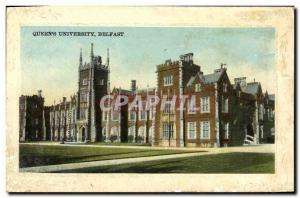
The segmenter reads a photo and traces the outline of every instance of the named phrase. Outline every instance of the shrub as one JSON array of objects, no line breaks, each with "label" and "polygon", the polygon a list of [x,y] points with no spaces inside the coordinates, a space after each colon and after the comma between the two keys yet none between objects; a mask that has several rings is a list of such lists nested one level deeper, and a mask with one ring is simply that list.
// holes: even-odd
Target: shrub
[{"label": "shrub", "polygon": [[137,136],[137,143],[144,143],[144,137],[142,136]]},{"label": "shrub", "polygon": [[109,138],[112,143],[118,139],[117,135],[111,135],[110,138]]},{"label": "shrub", "polygon": [[134,136],[133,135],[129,135],[127,139],[128,139],[128,143],[133,143],[134,141]]}]

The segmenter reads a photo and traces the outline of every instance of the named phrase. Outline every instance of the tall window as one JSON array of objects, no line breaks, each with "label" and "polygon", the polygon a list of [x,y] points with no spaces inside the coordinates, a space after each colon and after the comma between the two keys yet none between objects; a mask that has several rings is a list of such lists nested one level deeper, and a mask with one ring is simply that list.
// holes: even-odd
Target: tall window
[{"label": "tall window", "polygon": [[136,111],[134,106],[133,105],[129,111],[129,120],[133,121],[136,120]]},{"label": "tall window", "polygon": [[142,102],[142,109],[140,109],[139,114],[140,112],[139,116],[140,115],[139,119],[142,120],[146,120],[146,103],[144,102]]},{"label": "tall window", "polygon": [[227,83],[224,82],[223,85],[223,92],[226,93],[227,91]]},{"label": "tall window", "polygon": [[163,113],[174,113],[174,109],[175,107],[168,103],[166,104],[165,105],[163,111]]},{"label": "tall window", "polygon": [[262,121],[263,117],[264,113],[263,114],[264,108],[263,104],[260,104],[259,109],[259,117]]},{"label": "tall window", "polygon": [[195,92],[200,92],[201,90],[201,85],[202,84],[198,83],[196,84],[195,85]]},{"label": "tall window", "polygon": [[188,122],[188,139],[196,139],[196,128],[197,130],[196,126],[196,122]]},{"label": "tall window", "polygon": [[173,127],[173,123],[164,122],[163,125],[163,138],[167,139],[167,137],[168,139],[170,134],[170,138],[173,138],[173,132],[174,128]]},{"label": "tall window", "polygon": [[149,119],[152,120],[155,118],[155,106],[151,106],[149,114]]},{"label": "tall window", "polygon": [[209,113],[210,109],[209,108],[210,100],[209,102],[209,97],[202,97],[201,100],[201,113]]},{"label": "tall window", "polygon": [[80,113],[80,119],[85,119],[86,117],[86,111],[85,110],[81,110]]},{"label": "tall window", "polygon": [[114,121],[118,121],[119,119],[119,111],[112,111],[112,120]]},{"label": "tall window", "polygon": [[80,102],[87,102],[87,94],[85,92],[81,92],[80,95]]},{"label": "tall window", "polygon": [[171,75],[167,76],[164,76],[164,86],[168,86],[173,85],[173,76]]},{"label": "tall window", "polygon": [[190,100],[188,103],[188,113],[191,114],[195,114],[196,112],[196,101],[194,101]]},{"label": "tall window", "polygon": [[107,121],[108,119],[108,111],[103,111],[103,121]]},{"label": "tall window", "polygon": [[86,78],[85,77],[82,81],[82,85],[87,85],[87,81],[88,82]]},{"label": "tall window", "polygon": [[223,102],[222,107],[222,112],[223,112],[227,113],[228,111],[228,98],[222,98],[222,104]]},{"label": "tall window", "polygon": [[73,109],[73,114],[72,112],[73,116],[72,119],[73,117],[73,123],[75,123],[76,119],[76,111],[77,110]]},{"label": "tall window", "polygon": [[203,121],[205,122],[201,122],[201,139],[209,139],[210,137],[210,123],[207,121]]},{"label": "tall window", "polygon": [[128,135],[131,136],[135,136],[135,126],[130,126],[132,127],[129,127],[128,131]]},{"label": "tall window", "polygon": [[224,124],[224,137],[225,139],[229,139],[229,123],[228,122]]},{"label": "tall window", "polygon": [[99,79],[98,84],[100,85],[104,85],[104,79]]}]

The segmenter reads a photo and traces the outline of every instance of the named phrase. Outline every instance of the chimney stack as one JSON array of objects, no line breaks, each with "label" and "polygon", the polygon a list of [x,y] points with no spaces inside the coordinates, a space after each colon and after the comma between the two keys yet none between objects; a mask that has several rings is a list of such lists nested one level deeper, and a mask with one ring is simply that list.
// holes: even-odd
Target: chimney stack
[{"label": "chimney stack", "polygon": [[134,92],[136,91],[136,80],[131,80],[131,91]]}]

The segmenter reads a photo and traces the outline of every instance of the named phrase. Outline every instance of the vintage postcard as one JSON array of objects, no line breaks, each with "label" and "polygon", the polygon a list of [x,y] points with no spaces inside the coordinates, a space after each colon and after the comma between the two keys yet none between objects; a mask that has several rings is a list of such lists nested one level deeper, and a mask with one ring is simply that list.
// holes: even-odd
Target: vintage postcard
[{"label": "vintage postcard", "polygon": [[7,191],[12,192],[294,192],[294,187],[294,7],[234,7],[86,7],[7,7],[7,90]]}]

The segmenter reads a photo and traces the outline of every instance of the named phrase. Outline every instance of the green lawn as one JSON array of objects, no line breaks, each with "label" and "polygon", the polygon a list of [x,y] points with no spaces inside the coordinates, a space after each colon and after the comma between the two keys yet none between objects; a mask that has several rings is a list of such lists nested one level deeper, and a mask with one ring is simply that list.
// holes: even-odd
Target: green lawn
[{"label": "green lawn", "polygon": [[274,154],[252,153],[225,153],[223,154],[216,154],[182,158],[163,160],[157,161],[145,162],[112,166],[107,166],[92,168],[87,168],[68,171],[63,172],[84,173],[274,173]]},{"label": "green lawn", "polygon": [[21,168],[25,167],[29,167],[47,165],[59,164],[79,162],[116,159],[138,157],[173,154],[182,153],[189,153],[194,151],[170,150],[162,150],[144,149],[122,148],[114,147],[116,148],[94,147],[71,146],[57,145],[38,145],[20,144],[19,151],[20,149],[20,155],[19,159]]}]

